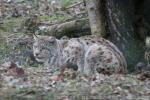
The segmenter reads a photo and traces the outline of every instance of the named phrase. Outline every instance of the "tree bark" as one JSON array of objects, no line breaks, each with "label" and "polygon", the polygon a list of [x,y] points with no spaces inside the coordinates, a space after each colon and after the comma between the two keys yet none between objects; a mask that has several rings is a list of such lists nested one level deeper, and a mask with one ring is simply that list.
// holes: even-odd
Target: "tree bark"
[{"label": "tree bark", "polygon": [[[105,36],[106,34],[106,29],[105,31],[106,26],[105,25],[105,21],[106,21],[108,28],[107,30],[109,30],[109,35],[108,39],[116,45],[123,53],[127,61],[129,68],[129,70],[133,70],[135,65],[139,62],[144,60],[144,50],[143,45],[144,47],[144,41],[142,41],[139,39],[137,34],[135,34],[135,31],[133,26],[135,15],[135,0],[104,0],[106,1],[100,0],[86,0],[86,4],[88,12],[89,18],[92,34],[100,34],[101,36]],[[106,17],[105,19],[103,18]]]},{"label": "tree bark", "polygon": [[130,72],[131,71],[133,70],[135,65],[140,61],[143,61],[144,57],[144,50],[143,45],[144,47],[144,41],[142,41],[138,38],[137,34],[134,33],[133,23],[135,15],[134,17],[135,8],[134,10],[134,4],[133,0],[106,0],[107,17],[107,21],[109,28],[110,32],[109,36],[109,40],[111,41],[118,46],[118,47],[123,53],[127,61]]},{"label": "tree bark", "polygon": [[91,33],[93,34],[97,34],[103,37],[106,36],[105,24],[104,13],[104,9],[103,5],[104,1],[102,0],[86,0],[86,5],[88,12],[89,20],[91,28]]}]

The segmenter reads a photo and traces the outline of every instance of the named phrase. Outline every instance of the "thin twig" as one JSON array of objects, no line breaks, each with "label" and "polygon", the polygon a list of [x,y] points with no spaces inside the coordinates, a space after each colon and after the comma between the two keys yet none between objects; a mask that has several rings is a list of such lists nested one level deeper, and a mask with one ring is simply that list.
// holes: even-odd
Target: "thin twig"
[{"label": "thin twig", "polygon": [[76,3],[69,6],[64,9],[69,9],[79,5],[85,3],[82,1],[77,3]]}]

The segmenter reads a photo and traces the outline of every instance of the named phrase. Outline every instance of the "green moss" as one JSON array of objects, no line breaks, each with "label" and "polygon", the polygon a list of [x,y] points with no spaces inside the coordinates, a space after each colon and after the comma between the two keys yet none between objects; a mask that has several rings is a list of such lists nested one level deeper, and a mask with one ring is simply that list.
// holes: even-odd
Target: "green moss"
[{"label": "green moss", "polygon": [[68,6],[80,1],[81,0],[60,0],[60,4],[62,8],[68,7]]},{"label": "green moss", "polygon": [[23,18],[15,18],[11,17],[11,18],[4,19],[3,22],[1,29],[2,30],[5,32],[14,32],[14,29],[21,26],[21,24],[23,20]]},{"label": "green moss", "polygon": [[58,21],[62,21],[68,18],[65,16],[61,16],[55,15],[53,16],[41,16],[37,17],[39,18],[41,22],[46,21],[52,21],[57,20]]},{"label": "green moss", "polygon": [[6,39],[0,39],[0,48],[1,50],[0,51],[4,53],[8,53],[9,52],[11,47],[8,45],[7,44],[5,40]]},{"label": "green moss", "polygon": [[71,0],[61,0],[61,2],[60,2],[62,7],[66,7],[70,5],[71,4]]}]

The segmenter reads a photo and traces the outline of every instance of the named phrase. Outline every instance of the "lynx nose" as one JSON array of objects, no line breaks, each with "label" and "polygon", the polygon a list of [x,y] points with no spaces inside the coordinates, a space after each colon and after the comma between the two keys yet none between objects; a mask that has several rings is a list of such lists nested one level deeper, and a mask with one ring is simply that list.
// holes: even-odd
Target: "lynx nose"
[{"label": "lynx nose", "polygon": [[39,54],[40,53],[35,53],[35,56],[38,56]]}]

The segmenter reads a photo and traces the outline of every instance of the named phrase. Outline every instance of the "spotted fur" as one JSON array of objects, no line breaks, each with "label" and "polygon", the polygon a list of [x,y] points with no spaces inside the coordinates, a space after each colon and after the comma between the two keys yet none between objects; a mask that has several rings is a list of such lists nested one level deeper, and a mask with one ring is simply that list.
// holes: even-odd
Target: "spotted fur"
[{"label": "spotted fur", "polygon": [[96,68],[107,68],[111,71],[115,73],[126,73],[127,71],[127,66],[126,61],[123,55],[115,45],[111,42],[103,38],[96,36],[89,35],[91,36],[86,36],[78,38],[67,39],[63,39],[59,40],[54,37],[50,36],[40,36],[34,37],[35,43],[34,41],[33,49],[34,55],[37,61],[42,62],[43,62],[50,67],[54,66],[55,67],[59,67],[65,63],[70,62],[75,64],[79,66],[78,70],[87,74],[96,72]]}]

